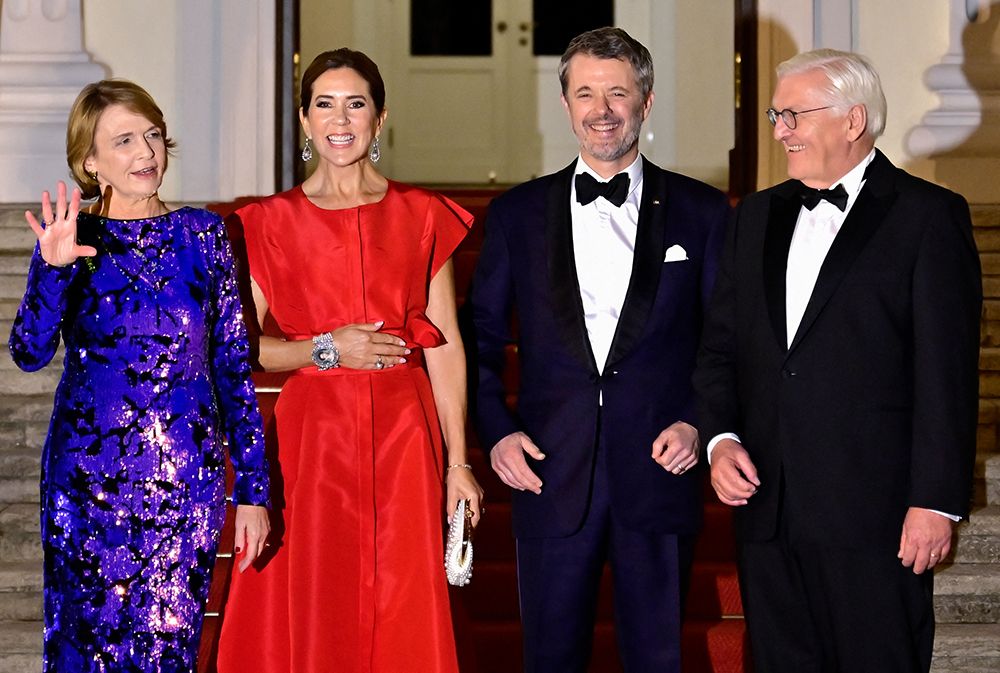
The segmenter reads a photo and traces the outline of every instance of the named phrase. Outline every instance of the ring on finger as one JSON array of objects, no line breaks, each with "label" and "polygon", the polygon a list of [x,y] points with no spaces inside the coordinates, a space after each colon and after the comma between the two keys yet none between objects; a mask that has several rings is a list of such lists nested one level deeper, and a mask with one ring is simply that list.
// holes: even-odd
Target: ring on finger
[{"label": "ring on finger", "polygon": [[378,355],[376,359],[375,365],[375,369],[380,370],[384,368],[385,364],[383,360],[381,355]]}]

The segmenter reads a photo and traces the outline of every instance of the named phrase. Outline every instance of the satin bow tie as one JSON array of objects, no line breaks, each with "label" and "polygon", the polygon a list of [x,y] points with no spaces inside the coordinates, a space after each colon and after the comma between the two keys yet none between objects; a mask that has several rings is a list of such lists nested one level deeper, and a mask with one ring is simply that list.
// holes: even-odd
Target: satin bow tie
[{"label": "satin bow tie", "polygon": [[846,189],[842,184],[838,184],[832,189],[816,189],[808,187],[804,185],[801,187],[800,194],[803,204],[808,210],[812,210],[818,205],[821,200],[826,200],[835,206],[841,211],[845,211],[848,200],[848,195]]},{"label": "satin bow tie", "polygon": [[602,196],[617,207],[621,206],[627,198],[630,181],[627,173],[620,173],[616,175],[608,182],[600,182],[588,173],[580,173],[575,176],[576,199],[583,205],[587,205]]}]

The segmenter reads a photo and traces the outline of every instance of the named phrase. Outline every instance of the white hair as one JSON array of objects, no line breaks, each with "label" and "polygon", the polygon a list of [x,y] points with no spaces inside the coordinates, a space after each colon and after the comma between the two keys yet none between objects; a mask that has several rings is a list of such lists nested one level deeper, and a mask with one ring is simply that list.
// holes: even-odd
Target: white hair
[{"label": "white hair", "polygon": [[827,49],[819,49],[796,55],[777,66],[776,73],[779,79],[786,76],[816,70],[823,71],[830,84],[825,90],[826,103],[845,111],[855,105],[864,105],[867,115],[867,132],[875,139],[883,133],[885,126],[887,105],[878,74],[868,59],[856,53]]}]

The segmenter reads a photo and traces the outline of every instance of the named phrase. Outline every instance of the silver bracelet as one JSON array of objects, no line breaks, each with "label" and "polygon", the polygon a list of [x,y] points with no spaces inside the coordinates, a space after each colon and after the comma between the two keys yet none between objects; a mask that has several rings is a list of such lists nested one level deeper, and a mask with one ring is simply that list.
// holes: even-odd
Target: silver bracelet
[{"label": "silver bracelet", "polygon": [[330,331],[316,336],[312,339],[314,346],[311,356],[312,361],[317,367],[321,371],[339,367],[340,353],[334,342]]},{"label": "silver bracelet", "polygon": [[467,469],[471,471],[473,467],[469,464],[452,464],[447,466],[447,471],[449,471],[453,468],[463,468]]}]

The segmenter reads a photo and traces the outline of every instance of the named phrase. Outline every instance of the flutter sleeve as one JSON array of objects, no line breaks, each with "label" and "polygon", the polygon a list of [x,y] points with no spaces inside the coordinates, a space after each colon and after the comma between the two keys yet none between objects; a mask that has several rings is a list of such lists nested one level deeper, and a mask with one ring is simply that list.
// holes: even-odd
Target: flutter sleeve
[{"label": "flutter sleeve", "polygon": [[468,234],[473,222],[473,216],[456,203],[444,196],[435,194],[431,200],[428,208],[425,235],[431,237],[431,278],[444,265],[464,238]]},{"label": "flutter sleeve", "polygon": [[207,235],[210,285],[210,351],[211,373],[223,427],[229,442],[229,451],[235,474],[233,498],[237,504],[267,505],[269,501],[269,482],[262,420],[257,403],[248,359],[250,350],[242,313],[233,254],[221,219],[213,215],[212,226],[208,228]]},{"label": "flutter sleeve", "polygon": [[14,321],[9,341],[9,348],[12,359],[22,370],[29,372],[39,370],[51,361],[59,345],[60,333],[67,307],[70,286],[78,271],[79,262],[59,268],[44,261],[36,244],[29,268],[26,290]]}]

